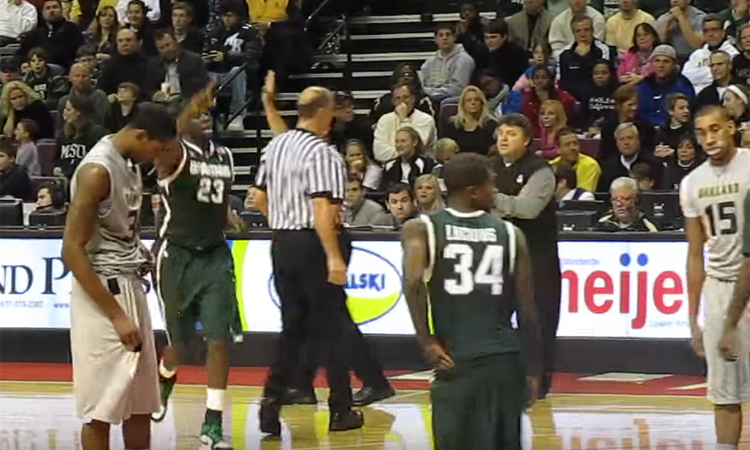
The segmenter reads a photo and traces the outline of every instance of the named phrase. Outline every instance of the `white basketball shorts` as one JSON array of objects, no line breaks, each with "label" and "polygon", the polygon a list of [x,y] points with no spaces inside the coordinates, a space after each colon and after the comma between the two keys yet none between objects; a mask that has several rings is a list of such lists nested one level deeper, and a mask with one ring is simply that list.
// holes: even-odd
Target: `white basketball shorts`
[{"label": "white basketball shorts", "polygon": [[715,405],[732,405],[745,403],[750,400],[750,325],[746,312],[738,324],[739,354],[737,361],[729,362],[722,357],[719,346],[723,331],[728,308],[732,298],[735,283],[730,281],[722,281],[707,276],[704,283],[702,296],[705,303],[705,313],[704,346],[708,371],[707,382],[707,398]]},{"label": "white basketball shorts", "polygon": [[136,276],[102,279],[102,283],[111,291],[122,308],[140,330],[142,345],[141,351],[137,353],[128,350],[121,342],[111,322],[75,279],[73,280],[71,300],[71,348],[73,368],[74,395],[77,415],[87,421],[95,420],[116,425],[134,415],[146,415],[159,411],[160,407],[157,360],[153,330],[144,287]]}]

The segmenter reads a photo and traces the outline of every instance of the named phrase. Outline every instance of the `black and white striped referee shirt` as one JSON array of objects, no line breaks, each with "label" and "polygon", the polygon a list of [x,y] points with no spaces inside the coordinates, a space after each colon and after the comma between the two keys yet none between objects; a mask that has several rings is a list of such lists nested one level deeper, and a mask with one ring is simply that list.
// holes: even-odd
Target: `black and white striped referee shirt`
[{"label": "black and white striped referee shirt", "polygon": [[343,202],[346,194],[346,167],[343,159],[339,153],[325,141],[312,133],[301,129],[293,129],[285,132],[271,140],[262,153],[255,183],[256,188],[266,191],[268,198],[268,220],[270,228],[276,230],[297,230],[314,228],[314,215],[312,198],[322,196],[328,197],[337,202]]}]

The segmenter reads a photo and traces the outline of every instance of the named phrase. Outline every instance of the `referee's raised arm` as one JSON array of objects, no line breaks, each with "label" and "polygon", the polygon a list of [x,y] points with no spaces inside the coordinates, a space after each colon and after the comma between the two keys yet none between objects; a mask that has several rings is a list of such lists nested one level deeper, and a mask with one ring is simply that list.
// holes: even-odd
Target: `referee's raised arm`
[{"label": "referee's raised arm", "polygon": [[334,97],[332,91],[319,87],[309,87],[301,93],[298,100],[299,119],[296,128],[282,132],[269,143],[262,154],[255,184],[257,205],[266,216],[273,233],[271,251],[275,286],[279,295],[282,321],[282,330],[277,356],[267,380],[260,412],[260,427],[262,432],[276,435],[280,433],[279,413],[290,381],[299,378],[295,373],[306,335],[317,336],[316,343],[323,347],[324,363],[331,390],[329,404],[331,412],[329,430],[338,431],[362,427],[363,419],[361,413],[351,410],[352,400],[349,375],[350,357],[347,344],[350,330],[357,329],[346,309],[346,260],[351,251],[351,244],[340,228],[341,209],[346,193],[346,171],[343,159],[325,140],[330,130],[334,112]]}]

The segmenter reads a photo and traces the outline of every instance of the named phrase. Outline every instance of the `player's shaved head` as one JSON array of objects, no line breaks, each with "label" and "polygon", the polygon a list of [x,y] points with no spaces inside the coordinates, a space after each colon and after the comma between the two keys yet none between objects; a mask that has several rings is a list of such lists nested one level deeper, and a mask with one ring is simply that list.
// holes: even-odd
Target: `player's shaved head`
[{"label": "player's shaved head", "polygon": [[318,111],[328,106],[332,106],[334,102],[334,94],[328,89],[316,86],[312,86],[307,88],[300,93],[298,100],[298,111],[300,118],[307,119],[313,118]]},{"label": "player's shaved head", "polygon": [[696,120],[702,117],[710,115],[715,114],[722,118],[725,121],[733,121],[733,118],[731,114],[728,109],[723,106],[719,105],[709,105],[700,109],[696,114],[693,120]]},{"label": "player's shaved head", "polygon": [[470,187],[478,187],[490,181],[491,175],[490,169],[491,165],[487,157],[474,153],[459,153],[448,162],[443,168],[442,174],[447,189],[450,194],[458,194]]}]

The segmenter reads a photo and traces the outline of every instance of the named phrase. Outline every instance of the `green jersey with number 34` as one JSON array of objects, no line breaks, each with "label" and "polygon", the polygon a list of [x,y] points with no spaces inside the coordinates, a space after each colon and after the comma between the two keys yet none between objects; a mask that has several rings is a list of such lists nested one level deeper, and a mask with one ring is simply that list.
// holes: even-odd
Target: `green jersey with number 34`
[{"label": "green jersey with number 34", "polygon": [[227,223],[228,201],[234,176],[231,149],[210,143],[206,151],[189,141],[182,140],[183,156],[175,173],[159,182],[161,188],[164,208],[164,218],[159,231],[159,239],[191,249],[200,251],[219,245],[225,245],[226,240],[224,231]]},{"label": "green jersey with number 34", "polygon": [[520,344],[510,321],[511,314],[515,309],[514,294],[515,290],[514,267],[516,250],[515,229],[513,225],[483,211],[464,213],[448,208],[421,218],[427,227],[430,261],[430,266],[426,278],[429,294],[434,333],[437,338],[446,345],[453,359],[458,362],[499,354],[520,351]]}]

